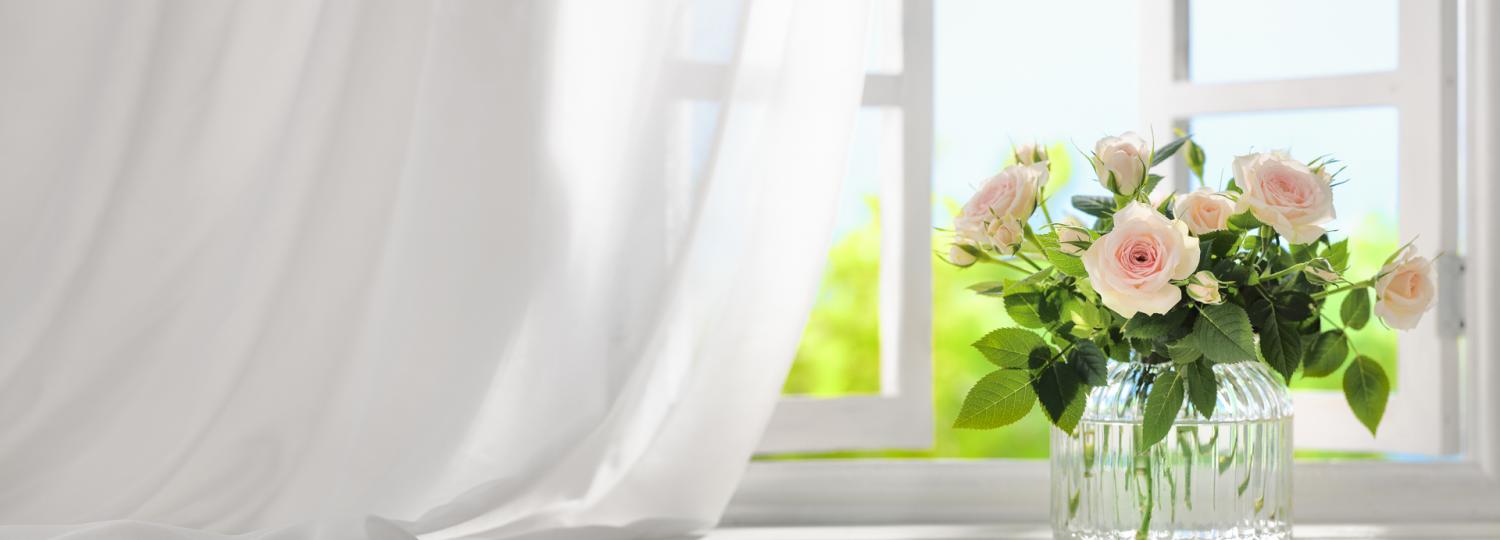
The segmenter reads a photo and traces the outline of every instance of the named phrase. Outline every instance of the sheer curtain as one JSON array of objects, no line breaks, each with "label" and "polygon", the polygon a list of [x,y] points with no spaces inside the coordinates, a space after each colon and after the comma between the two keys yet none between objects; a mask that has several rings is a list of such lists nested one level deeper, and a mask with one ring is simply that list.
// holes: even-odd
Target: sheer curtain
[{"label": "sheer curtain", "polygon": [[[816,288],[861,87],[865,15],[863,2],[729,1],[733,52],[723,64],[684,61],[696,5],[681,1],[0,1],[0,434],[0,538],[598,538],[669,536],[711,527],[729,498],[773,408]],[[714,113],[683,137],[685,109]]]}]

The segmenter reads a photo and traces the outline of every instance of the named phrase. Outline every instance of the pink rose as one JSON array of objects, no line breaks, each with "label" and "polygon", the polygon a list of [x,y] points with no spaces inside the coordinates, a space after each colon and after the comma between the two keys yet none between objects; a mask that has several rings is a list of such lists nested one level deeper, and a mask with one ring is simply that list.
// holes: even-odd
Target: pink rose
[{"label": "pink rose", "polygon": [[1179,221],[1170,220],[1144,204],[1133,202],[1114,214],[1114,229],[1097,240],[1085,251],[1082,260],[1093,287],[1099,294],[1104,305],[1127,319],[1138,313],[1157,314],[1168,312],[1181,298],[1182,290],[1171,281],[1185,279],[1192,275],[1199,262],[1199,241],[1190,235],[1186,225]]},{"label": "pink rose", "polygon": [[1432,307],[1436,294],[1436,288],[1432,275],[1432,264],[1427,258],[1412,255],[1408,248],[1397,259],[1383,266],[1374,287],[1377,297],[1374,312],[1391,328],[1409,330],[1416,326],[1424,313]]},{"label": "pink rose", "polygon": [[1022,225],[1019,220],[1011,218],[998,218],[991,221],[986,230],[986,237],[989,241],[989,245],[1002,255],[1014,255],[1019,248],[1024,236]]},{"label": "pink rose", "polygon": [[1312,169],[1283,152],[1268,152],[1235,157],[1233,164],[1236,182],[1244,191],[1239,197],[1236,213],[1248,210],[1260,221],[1269,225],[1279,234],[1293,244],[1305,244],[1313,242],[1326,231],[1321,225],[1335,218],[1332,202],[1332,192],[1328,176]]},{"label": "pink rose", "polygon": [[1010,165],[987,181],[963,207],[959,215],[955,218],[954,229],[962,240],[977,246],[989,246],[1005,254],[1012,254],[1021,234],[1021,225],[1035,210],[1038,189],[1048,180],[1046,162],[1028,165]]},{"label": "pink rose", "polygon": [[1024,220],[1030,216],[1035,208],[1038,188],[1047,181],[1048,172],[1045,163],[1035,163],[1028,165],[1010,165],[986,182],[964,206],[962,212],[963,216],[982,216],[986,219],[993,217],[1010,217]]},{"label": "pink rose", "polygon": [[1176,199],[1173,210],[1175,217],[1187,225],[1189,231],[1196,235],[1227,229],[1228,220],[1235,211],[1235,202],[1222,193],[1214,192],[1202,187],[1200,190],[1183,195]]}]

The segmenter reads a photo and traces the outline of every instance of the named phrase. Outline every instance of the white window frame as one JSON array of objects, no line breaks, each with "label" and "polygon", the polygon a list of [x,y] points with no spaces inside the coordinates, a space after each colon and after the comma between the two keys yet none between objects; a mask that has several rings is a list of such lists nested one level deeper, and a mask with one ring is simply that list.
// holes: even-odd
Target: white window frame
[{"label": "white window frame", "polygon": [[[1454,383],[1454,416],[1444,416],[1456,439],[1438,446],[1455,450],[1452,459],[1417,462],[1299,462],[1295,464],[1295,517],[1299,524],[1334,523],[1388,524],[1500,522],[1500,350],[1500,287],[1480,277],[1500,273],[1500,216],[1490,209],[1500,207],[1500,34],[1500,6],[1486,1],[1465,2],[1466,80],[1463,84],[1467,123],[1462,137],[1445,135],[1437,141],[1464,141],[1461,179],[1445,164],[1434,165],[1460,182],[1436,188],[1440,193],[1429,200],[1456,212],[1459,183],[1466,194],[1465,272],[1444,276],[1447,285],[1463,280],[1463,300],[1444,295],[1449,325],[1467,328],[1462,348],[1455,345],[1461,384]],[[1046,522],[1050,487],[1047,462],[1014,460],[817,460],[752,462],[721,523],[726,526],[1025,523]],[[1172,27],[1182,28],[1180,11],[1163,11],[1185,5],[1184,0],[1147,0],[1146,13],[1171,14]],[[1315,81],[1299,87],[1308,90],[1307,106],[1327,106],[1315,100],[1328,95]],[[1420,21],[1433,22],[1403,0],[1403,26],[1413,14]],[[1415,171],[1403,160],[1401,178],[1433,176],[1432,171]],[[907,56],[906,68],[911,74],[932,59]],[[1403,129],[1402,144],[1430,148],[1433,142],[1413,140]],[[1450,250],[1458,245],[1457,235],[1436,233]],[[928,13],[921,21],[930,25],[930,2],[921,2]],[[1421,196],[1403,187],[1401,197]],[[1403,56],[1402,66],[1410,66],[1412,60]],[[1404,349],[1403,358],[1418,358]],[[1162,45],[1144,44],[1145,51]]]},{"label": "white window frame", "polygon": [[[1444,252],[1439,262],[1439,287],[1444,295],[1437,314],[1399,336],[1396,383],[1377,437],[1372,437],[1350,411],[1341,391],[1294,391],[1294,436],[1297,447],[1433,455],[1448,455],[1458,450],[1458,346],[1462,315],[1457,199],[1456,39],[1442,39],[1456,34],[1457,9],[1454,0],[1399,0],[1398,66],[1394,71],[1301,79],[1209,84],[1193,83],[1188,75],[1188,0],[1147,0],[1141,3],[1141,101],[1144,124],[1187,131],[1192,117],[1210,114],[1392,106],[1398,113],[1398,206],[1399,238],[1419,238],[1424,253]],[[1171,161],[1167,177],[1177,179],[1177,191],[1186,191],[1188,176],[1180,161]],[[1160,28],[1159,21],[1171,21],[1167,31],[1150,31]],[[1436,178],[1435,182],[1412,181],[1421,178]]]},{"label": "white window frame", "polygon": [[883,175],[880,197],[882,202],[881,249],[879,287],[880,393],[875,395],[828,397],[784,396],[778,404],[757,451],[763,453],[907,448],[930,449],[934,430],[931,357],[932,323],[931,256],[932,71],[932,0],[904,0],[901,7],[902,70],[898,73],[866,74],[862,107],[895,109],[901,114],[901,165],[898,173]]}]

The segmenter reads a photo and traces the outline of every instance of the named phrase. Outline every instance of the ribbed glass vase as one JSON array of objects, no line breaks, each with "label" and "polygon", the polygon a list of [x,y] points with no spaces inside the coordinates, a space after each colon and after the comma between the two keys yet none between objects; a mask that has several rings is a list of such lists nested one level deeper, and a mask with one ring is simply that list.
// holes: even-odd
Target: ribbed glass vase
[{"label": "ribbed glass vase", "polygon": [[1207,419],[1186,402],[1174,427],[1164,440],[1144,450],[1137,450],[1135,440],[1141,436],[1144,405],[1153,379],[1169,366],[1111,362],[1108,385],[1094,389],[1074,436],[1054,428],[1051,445],[1052,519],[1055,538],[1084,540],[1167,539],[1291,539],[1292,404],[1289,391],[1263,363],[1257,361],[1213,366],[1219,381],[1215,410]]}]

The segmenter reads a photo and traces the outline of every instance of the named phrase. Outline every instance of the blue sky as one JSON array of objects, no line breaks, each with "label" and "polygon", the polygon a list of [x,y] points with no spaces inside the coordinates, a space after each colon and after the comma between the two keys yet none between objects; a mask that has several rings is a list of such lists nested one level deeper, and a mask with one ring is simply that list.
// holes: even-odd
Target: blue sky
[{"label": "blue sky", "polygon": [[[1137,44],[1140,25],[1136,2],[1112,0],[937,0],[935,8],[935,71],[934,226],[946,226],[950,220],[942,199],[964,200],[977,184],[998,170],[1011,143],[1037,140],[1089,149],[1099,137],[1132,129],[1144,133],[1156,127],[1159,141],[1168,138],[1161,127],[1139,125]],[[1190,76],[1197,82],[1222,82],[1334,75],[1394,69],[1396,63],[1397,9],[1395,0],[1262,1],[1251,3],[1194,0],[1190,6]],[[1337,189],[1338,229],[1348,232],[1375,218],[1394,223],[1398,116],[1388,107],[1215,115],[1192,119],[1192,129],[1209,153],[1206,174],[1213,186],[1229,176],[1228,165],[1232,156],[1258,150],[1287,149],[1303,160],[1330,152],[1346,163],[1348,183]],[[891,147],[882,148],[881,129],[899,129],[899,122],[871,110],[862,117],[838,225],[839,232],[850,230],[869,219],[863,199],[878,192],[878,169],[890,165]],[[1064,208],[1067,194],[1102,191],[1075,149],[1073,180],[1052,209]]]}]

